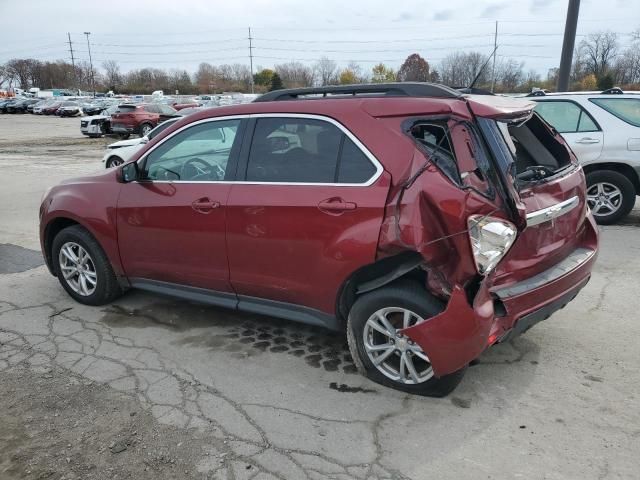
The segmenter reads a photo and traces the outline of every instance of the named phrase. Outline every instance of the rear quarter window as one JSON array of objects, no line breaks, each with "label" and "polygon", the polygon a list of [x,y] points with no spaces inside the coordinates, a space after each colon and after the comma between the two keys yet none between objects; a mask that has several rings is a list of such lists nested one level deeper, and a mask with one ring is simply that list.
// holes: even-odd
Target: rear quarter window
[{"label": "rear quarter window", "polygon": [[627,123],[640,128],[640,99],[628,98],[591,98],[590,101],[620,119]]}]

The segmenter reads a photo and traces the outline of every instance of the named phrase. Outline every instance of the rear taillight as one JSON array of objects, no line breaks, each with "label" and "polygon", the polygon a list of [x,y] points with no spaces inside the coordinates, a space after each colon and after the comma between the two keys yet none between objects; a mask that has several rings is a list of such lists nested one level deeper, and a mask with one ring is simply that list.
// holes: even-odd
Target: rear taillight
[{"label": "rear taillight", "polygon": [[478,215],[471,215],[468,220],[468,230],[475,262],[478,273],[482,275],[489,273],[495,267],[508,251],[515,241],[517,234],[517,230],[515,226],[509,222],[498,218]]}]

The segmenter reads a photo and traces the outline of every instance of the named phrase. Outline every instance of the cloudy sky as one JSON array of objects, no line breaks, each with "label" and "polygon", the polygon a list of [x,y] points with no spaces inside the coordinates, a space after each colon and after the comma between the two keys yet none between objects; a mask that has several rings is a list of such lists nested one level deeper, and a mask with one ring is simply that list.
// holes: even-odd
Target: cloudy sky
[{"label": "cloudy sky", "polygon": [[[498,55],[525,61],[525,69],[533,69],[544,75],[548,69],[558,65],[568,0],[449,0],[443,1],[421,0],[183,0],[179,1],[153,0],[113,0],[100,2],[81,0],[0,0],[0,63],[12,58],[36,58],[42,60],[70,59],[67,31],[71,37],[77,60],[89,60],[85,32],[89,30],[94,66],[106,60],[116,60],[124,71],[145,66],[194,70],[200,62],[221,63],[248,63],[248,27],[252,27],[254,66],[267,66],[292,60],[298,60],[310,64],[324,54],[343,65],[353,59],[367,70],[380,60],[397,68],[408,54],[418,52],[436,67],[443,57],[455,50],[476,50],[488,54],[493,50],[494,21],[498,21]],[[621,46],[629,45],[631,32],[640,27],[640,0],[581,0],[577,42],[586,34],[600,30],[611,30],[619,33]]]}]

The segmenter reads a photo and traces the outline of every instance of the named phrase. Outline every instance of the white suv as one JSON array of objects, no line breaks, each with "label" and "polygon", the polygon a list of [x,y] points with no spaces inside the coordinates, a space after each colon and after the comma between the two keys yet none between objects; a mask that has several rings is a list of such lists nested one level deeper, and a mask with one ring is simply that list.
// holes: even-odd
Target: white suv
[{"label": "white suv", "polygon": [[117,141],[107,146],[107,150],[102,160],[106,168],[111,168],[122,164],[129,160],[136,152],[157,135],[163,131],[182,117],[175,117],[167,120],[159,124],[144,136],[132,139]]},{"label": "white suv", "polygon": [[564,137],[583,166],[587,180],[588,205],[599,224],[609,224],[614,223],[629,213],[635,204],[636,196],[640,194],[640,94],[626,93],[617,88],[601,92],[549,93],[537,91],[529,95],[539,104],[534,109]]}]

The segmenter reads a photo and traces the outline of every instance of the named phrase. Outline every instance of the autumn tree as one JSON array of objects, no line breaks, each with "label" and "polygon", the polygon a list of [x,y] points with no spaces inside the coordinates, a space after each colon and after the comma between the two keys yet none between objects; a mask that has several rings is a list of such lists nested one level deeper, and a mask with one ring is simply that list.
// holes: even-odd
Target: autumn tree
[{"label": "autumn tree", "polygon": [[270,87],[272,82],[272,78],[275,72],[274,70],[266,68],[260,70],[253,76],[254,84],[260,86],[265,86]]},{"label": "autumn tree", "polygon": [[275,65],[274,70],[278,73],[282,80],[285,87],[290,88],[311,87],[314,82],[314,72],[311,68],[299,62],[294,61],[282,64]]},{"label": "autumn tree", "polygon": [[398,80],[402,82],[409,81],[414,81],[425,82],[430,80],[430,68],[428,62],[418,54],[415,53],[408,56],[398,71]]},{"label": "autumn tree", "polygon": [[392,82],[396,81],[396,74],[394,70],[390,67],[388,67],[382,63],[379,63],[372,68],[372,74],[371,81],[374,83],[379,83]]}]

